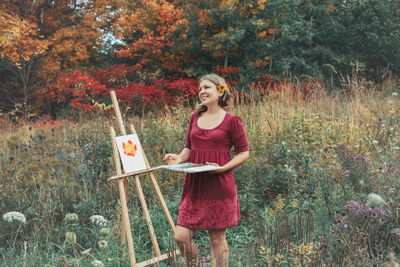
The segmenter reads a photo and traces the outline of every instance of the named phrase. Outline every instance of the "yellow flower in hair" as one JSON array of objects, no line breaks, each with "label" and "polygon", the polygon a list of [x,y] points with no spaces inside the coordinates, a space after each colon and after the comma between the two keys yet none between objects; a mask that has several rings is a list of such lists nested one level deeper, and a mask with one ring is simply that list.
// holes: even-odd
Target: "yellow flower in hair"
[{"label": "yellow flower in hair", "polygon": [[222,94],[227,90],[227,86],[224,84],[221,83],[217,85],[218,92]]}]

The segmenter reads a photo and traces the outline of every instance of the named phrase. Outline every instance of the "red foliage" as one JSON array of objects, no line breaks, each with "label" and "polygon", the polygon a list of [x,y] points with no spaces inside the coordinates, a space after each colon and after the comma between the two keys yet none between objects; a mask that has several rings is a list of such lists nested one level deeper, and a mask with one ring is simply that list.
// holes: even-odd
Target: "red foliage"
[{"label": "red foliage", "polygon": [[215,69],[215,73],[219,75],[225,79],[228,84],[231,83],[240,82],[241,80],[240,76],[241,70],[239,67],[227,66],[229,67],[220,66]]},{"label": "red foliage", "polygon": [[[80,111],[89,112],[97,109],[99,107],[95,103],[100,103],[110,104],[109,92],[114,89],[121,104],[128,106],[134,112],[145,112],[149,110],[158,109],[168,106],[184,105],[192,106],[197,98],[198,90],[198,83],[195,79],[189,78],[179,78],[175,80],[158,79],[147,84],[128,81],[130,72],[132,74],[132,67],[124,65],[112,65],[105,69],[101,69],[94,72],[92,76],[86,73],[79,71],[68,73],[61,73],[55,83],[43,90],[38,97],[47,99],[53,106],[66,108],[73,112]],[[306,96],[322,85],[321,81],[310,79],[301,81],[295,84],[274,80],[269,74],[262,74],[253,82],[247,85],[251,93],[255,93],[259,96],[267,95],[271,91],[279,91],[288,89],[292,90],[295,95],[299,93]],[[232,67],[225,68],[219,67],[215,71],[225,78],[232,92],[234,99],[238,100],[247,98],[243,91],[235,90],[234,84],[240,84],[240,68]]]},{"label": "red foliage", "polygon": [[51,103],[59,104],[61,103],[72,108],[73,111],[80,110],[87,112],[95,110],[97,108],[92,101],[109,94],[109,90],[103,85],[87,74],[79,71],[68,73],[61,73],[56,83],[42,90],[41,97],[47,97]]},{"label": "red foliage", "polygon": [[126,86],[127,75],[132,71],[132,67],[124,65],[125,64],[121,64],[119,65],[112,65],[105,69],[100,69],[96,71],[93,75],[94,79],[98,81],[99,83],[103,84],[108,88],[118,88],[124,86]]},{"label": "red foliage", "polygon": [[121,88],[115,90],[117,96],[120,101],[133,108],[133,110],[138,109],[144,109],[149,107],[151,108],[164,106],[165,102],[166,92],[162,90],[157,88],[153,85],[148,85],[132,82],[128,86]]},{"label": "red foliage", "polygon": [[175,106],[178,104],[187,104],[197,96],[198,90],[198,84],[195,79],[185,78],[181,78],[173,81],[161,80],[157,80],[152,83],[157,87],[162,88],[166,91],[167,95],[166,101],[169,106]]}]

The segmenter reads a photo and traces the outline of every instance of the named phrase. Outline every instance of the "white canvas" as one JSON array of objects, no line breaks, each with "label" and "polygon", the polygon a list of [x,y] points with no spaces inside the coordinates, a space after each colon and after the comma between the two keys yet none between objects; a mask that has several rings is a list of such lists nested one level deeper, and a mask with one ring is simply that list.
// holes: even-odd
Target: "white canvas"
[{"label": "white canvas", "polygon": [[144,159],[141,145],[137,134],[130,134],[132,135],[120,136],[115,138],[124,170],[124,173],[128,173],[135,172],[146,169],[146,164]]}]

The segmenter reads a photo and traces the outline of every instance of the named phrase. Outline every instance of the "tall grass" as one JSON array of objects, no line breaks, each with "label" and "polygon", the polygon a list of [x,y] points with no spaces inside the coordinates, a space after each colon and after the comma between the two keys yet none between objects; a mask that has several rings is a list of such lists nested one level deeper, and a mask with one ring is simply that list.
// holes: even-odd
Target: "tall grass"
[{"label": "tall grass", "polygon": [[[240,225],[228,231],[231,266],[297,265],[310,266],[354,264],[364,263],[383,264],[389,252],[400,253],[395,237],[390,231],[400,226],[397,218],[385,223],[385,250],[380,250],[371,245],[371,252],[358,263],[349,251],[344,252],[330,236],[330,230],[345,210],[346,201],[366,202],[368,193],[376,192],[389,202],[386,212],[399,212],[399,200],[391,192],[399,189],[400,183],[396,178],[399,173],[400,102],[396,95],[400,90],[396,80],[388,79],[383,84],[374,84],[355,78],[341,78],[342,90],[340,94],[317,87],[311,94],[305,94],[298,88],[302,85],[296,80],[285,83],[279,92],[272,92],[264,97],[256,96],[244,99],[227,110],[241,117],[245,125],[250,145],[250,161],[235,171],[242,217]],[[1,221],[0,238],[0,258],[4,266],[58,266],[91,265],[94,260],[100,260],[108,266],[128,266],[128,259],[122,256],[119,240],[120,208],[116,183],[106,181],[114,174],[109,133],[109,126],[118,127],[113,115],[100,112],[91,118],[82,117],[76,124],[63,119],[54,123],[13,125],[4,118],[0,121],[1,167],[0,175],[1,215],[13,210],[23,213],[28,221],[23,225]],[[125,125],[134,124],[151,165],[162,164],[163,154],[170,152],[179,152],[183,147],[191,109],[179,107],[157,113],[149,114],[145,118],[125,117]],[[143,260],[152,256],[151,244],[135,191],[132,185],[128,197],[137,258]],[[164,252],[171,248],[171,233],[147,179],[144,175],[141,179],[161,248]],[[184,175],[161,170],[155,174],[174,219],[176,220]],[[107,218],[107,226],[112,234],[101,237],[99,227],[91,224],[90,215],[99,214]],[[200,232],[194,237],[205,255],[209,254],[210,244],[206,233]],[[341,237],[343,242],[352,242],[352,248],[357,249],[365,245],[354,241],[355,233],[350,232]],[[65,223],[66,213],[76,213],[80,220],[73,226]],[[66,240],[66,232],[77,233],[76,243]],[[109,242],[106,250],[100,248],[97,243],[102,240]],[[348,149],[340,155],[336,148],[343,143]],[[360,165],[362,156],[367,158],[370,165]],[[357,224],[347,214],[348,225]],[[376,237],[365,230],[370,241]],[[179,267],[178,259],[169,262]]]}]

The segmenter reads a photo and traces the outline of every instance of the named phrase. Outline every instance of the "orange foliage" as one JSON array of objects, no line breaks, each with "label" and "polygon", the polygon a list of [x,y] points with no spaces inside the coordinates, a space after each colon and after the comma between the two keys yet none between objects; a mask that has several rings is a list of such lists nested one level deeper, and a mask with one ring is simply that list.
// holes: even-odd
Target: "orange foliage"
[{"label": "orange foliage", "polygon": [[5,58],[20,69],[22,69],[22,64],[30,61],[35,57],[46,53],[51,42],[42,38],[44,37],[39,34],[37,24],[31,21],[24,19],[20,19],[13,16],[2,11],[0,11],[0,24],[3,25],[0,37],[0,57]]},{"label": "orange foliage", "polygon": [[172,34],[176,31],[178,25],[185,23],[181,10],[166,0],[141,0],[137,1],[128,1],[121,7],[120,12],[116,15],[116,19],[114,26],[116,36],[128,44],[116,53],[121,57],[125,57],[135,59],[137,68],[153,66],[154,68],[161,67],[168,69],[175,70],[178,64],[177,57],[171,52],[171,48],[174,44],[171,38]]}]

